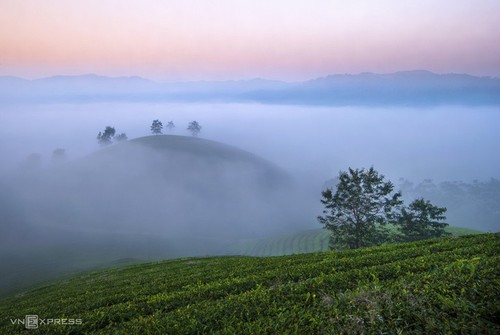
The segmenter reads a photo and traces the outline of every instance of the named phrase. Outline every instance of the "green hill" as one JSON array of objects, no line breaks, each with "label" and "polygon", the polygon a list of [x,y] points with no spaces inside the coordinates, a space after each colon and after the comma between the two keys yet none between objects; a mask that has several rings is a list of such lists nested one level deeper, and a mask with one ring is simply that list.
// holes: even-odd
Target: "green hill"
[{"label": "green hill", "polygon": [[[38,329],[25,332],[32,334],[201,334],[209,333],[236,334],[434,334],[452,333],[473,334],[498,334],[500,330],[500,270],[499,266],[500,234],[482,234],[339,252],[330,252],[266,258],[228,257],[188,258],[128,266],[86,273],[0,300],[0,334],[19,334],[26,328],[16,320],[24,321],[26,315],[37,315],[39,322]],[[66,323],[82,323],[75,325],[56,325],[54,319],[64,319]]]},{"label": "green hill", "polygon": [[[282,235],[258,240],[239,243],[233,246],[232,251],[233,254],[249,256],[276,256],[316,252],[329,251],[329,239],[330,233],[326,230],[320,229],[298,232],[291,234]],[[472,229],[459,227],[450,226],[445,229],[454,236],[461,236],[481,233],[480,231]]]}]

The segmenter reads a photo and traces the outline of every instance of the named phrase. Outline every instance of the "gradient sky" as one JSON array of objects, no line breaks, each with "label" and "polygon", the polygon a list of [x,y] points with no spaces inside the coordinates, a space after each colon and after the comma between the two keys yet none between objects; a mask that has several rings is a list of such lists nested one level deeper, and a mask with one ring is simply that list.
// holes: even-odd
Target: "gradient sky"
[{"label": "gradient sky", "polygon": [[83,1],[57,0],[0,0],[0,74],[32,78],[61,74],[69,75],[91,73],[114,76],[137,75],[157,80],[241,79],[258,77],[288,80],[301,80],[334,73],[387,72],[402,70],[425,69],[440,73],[454,72],[500,77],[500,0],[181,0],[87,0]]}]

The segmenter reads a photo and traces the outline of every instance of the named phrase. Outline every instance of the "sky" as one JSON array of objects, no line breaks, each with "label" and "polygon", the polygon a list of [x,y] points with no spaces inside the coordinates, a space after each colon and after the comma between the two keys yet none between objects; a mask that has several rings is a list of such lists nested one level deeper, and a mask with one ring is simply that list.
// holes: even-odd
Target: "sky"
[{"label": "sky", "polygon": [[370,72],[383,73],[405,70],[424,69],[440,73],[466,73],[483,76],[500,76],[500,1],[496,0],[274,0],[95,0],[78,1],[57,0],[0,0],[0,75],[11,75],[26,78],[36,78],[54,75],[74,75],[92,73],[111,76],[125,76],[136,75],[159,81],[248,79],[256,77],[292,81],[309,79],[330,74]]}]

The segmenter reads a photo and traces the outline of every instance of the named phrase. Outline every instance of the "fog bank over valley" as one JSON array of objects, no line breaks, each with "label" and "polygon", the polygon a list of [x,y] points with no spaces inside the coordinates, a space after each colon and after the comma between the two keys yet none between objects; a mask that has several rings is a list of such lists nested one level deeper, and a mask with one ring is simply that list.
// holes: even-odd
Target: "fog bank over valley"
[{"label": "fog bank over valley", "polygon": [[[496,106],[373,107],[304,106],[249,103],[135,103],[102,102],[90,103],[3,104],[0,116],[0,155],[2,159],[0,178],[1,263],[7,274],[0,285],[5,290],[30,284],[30,276],[41,280],[60,274],[123,261],[231,253],[235,244],[301,231],[321,228],[315,218],[321,213],[320,192],[342,170],[352,167],[374,167],[394,183],[409,200],[422,195],[439,205],[448,207],[448,222],[453,225],[488,231],[498,231],[500,162],[498,153],[500,114]],[[115,127],[117,134],[125,132],[129,140],[101,148],[95,138],[106,126]],[[151,136],[150,125],[155,119],[176,124],[172,130],[162,129],[165,135]],[[192,137],[185,128],[195,119],[202,127],[198,138]]]},{"label": "fog bank over valley", "polygon": [[163,131],[168,134],[189,136],[186,128],[189,121],[196,120],[203,126],[201,137],[225,143],[259,155],[288,170],[305,172],[324,180],[348,166],[365,166],[374,165],[393,179],[402,177],[414,180],[433,179],[442,181],[498,178],[500,162],[495,145],[498,141],[499,110],[496,106],[478,107],[448,106],[427,108],[409,107],[326,107],[249,104],[157,104],[98,103],[94,104],[64,104],[10,105],[2,106],[0,129],[0,154],[6,158],[2,160],[2,169],[16,169],[19,163],[31,154],[39,154],[43,165],[50,165],[53,149],[64,148],[69,159],[82,157],[99,149],[95,136],[107,126],[112,126],[120,133],[125,132],[130,139],[150,134],[151,121],[158,118],[165,124],[172,119],[176,126],[171,132]]}]

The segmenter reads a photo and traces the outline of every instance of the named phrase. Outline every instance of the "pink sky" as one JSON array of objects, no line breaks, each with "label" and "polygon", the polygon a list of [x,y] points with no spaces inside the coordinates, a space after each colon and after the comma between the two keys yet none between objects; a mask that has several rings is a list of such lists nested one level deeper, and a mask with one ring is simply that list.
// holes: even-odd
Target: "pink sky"
[{"label": "pink sky", "polygon": [[212,80],[262,77],[271,79],[300,80],[336,73],[387,72],[402,70],[425,69],[440,73],[454,72],[478,75],[500,76],[500,1],[496,0],[271,0],[145,0],[138,1],[106,0],[69,1],[65,0],[0,0],[0,75],[13,75],[28,78],[34,78],[59,74],[78,74],[93,73],[112,76],[137,75],[157,80]]}]

